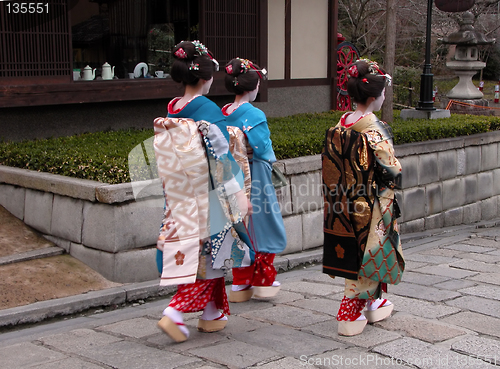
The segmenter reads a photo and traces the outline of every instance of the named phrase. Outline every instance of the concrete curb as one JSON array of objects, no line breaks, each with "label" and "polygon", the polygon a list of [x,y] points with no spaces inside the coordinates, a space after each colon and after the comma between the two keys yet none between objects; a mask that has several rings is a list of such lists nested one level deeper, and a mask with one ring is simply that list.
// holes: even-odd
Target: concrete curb
[{"label": "concrete curb", "polygon": [[15,263],[37,259],[43,258],[60,255],[64,254],[65,250],[63,248],[57,247],[49,247],[30,251],[13,255],[6,256],[4,257],[0,257],[0,266],[8,264]]}]

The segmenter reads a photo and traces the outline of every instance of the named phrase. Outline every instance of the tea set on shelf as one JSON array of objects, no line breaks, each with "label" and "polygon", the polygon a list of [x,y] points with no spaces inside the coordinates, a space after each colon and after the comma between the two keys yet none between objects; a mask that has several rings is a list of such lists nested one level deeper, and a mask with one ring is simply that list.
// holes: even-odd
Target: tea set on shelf
[{"label": "tea set on shelf", "polygon": [[[88,64],[83,70],[81,74],[79,70],[74,70],[73,74],[73,78],[75,81],[78,80],[90,81],[96,79],[96,68],[91,68]],[[137,64],[135,68],[133,73],[128,73],[130,79],[141,78],[152,78],[148,73],[148,65],[143,62]],[[111,66],[107,61],[102,65],[101,76],[102,80],[111,80],[115,78],[114,71],[116,66]],[[155,71],[155,78],[166,78],[170,75],[164,73],[163,71]]]}]

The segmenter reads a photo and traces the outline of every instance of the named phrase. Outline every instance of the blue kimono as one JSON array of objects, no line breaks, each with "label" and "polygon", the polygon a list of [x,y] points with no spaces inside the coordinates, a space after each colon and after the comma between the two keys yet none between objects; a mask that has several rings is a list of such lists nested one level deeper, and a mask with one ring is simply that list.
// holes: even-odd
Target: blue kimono
[{"label": "blue kimono", "polygon": [[262,111],[249,103],[244,103],[230,114],[226,113],[228,104],[222,110],[226,119],[227,126],[236,126],[244,132],[248,140],[249,145],[253,151],[253,157],[249,158],[252,182],[251,191],[251,201],[253,208],[253,212],[250,218],[249,231],[251,235],[255,251],[265,253],[281,253],[285,248],[287,242],[285,228],[275,190],[271,180],[272,166],[276,159],[273,149],[266,117]]}]

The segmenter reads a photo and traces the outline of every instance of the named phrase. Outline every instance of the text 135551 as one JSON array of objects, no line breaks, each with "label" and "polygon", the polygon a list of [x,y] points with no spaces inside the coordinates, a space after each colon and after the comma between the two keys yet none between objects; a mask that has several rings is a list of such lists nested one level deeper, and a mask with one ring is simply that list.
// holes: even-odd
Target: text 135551
[{"label": "text 135551", "polygon": [[49,3],[27,3],[7,2],[6,5],[8,14],[49,14]]}]

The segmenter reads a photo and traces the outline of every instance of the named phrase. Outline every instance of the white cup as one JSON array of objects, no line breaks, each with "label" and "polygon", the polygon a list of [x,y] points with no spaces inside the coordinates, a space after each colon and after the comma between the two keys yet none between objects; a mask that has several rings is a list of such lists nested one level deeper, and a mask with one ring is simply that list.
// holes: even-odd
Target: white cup
[{"label": "white cup", "polygon": [[80,71],[73,71],[73,80],[76,81],[80,79]]},{"label": "white cup", "polygon": [[135,77],[134,73],[128,73],[129,79],[134,79]]},{"label": "white cup", "polygon": [[162,71],[156,71],[155,74],[157,78],[164,78],[164,72]]}]

